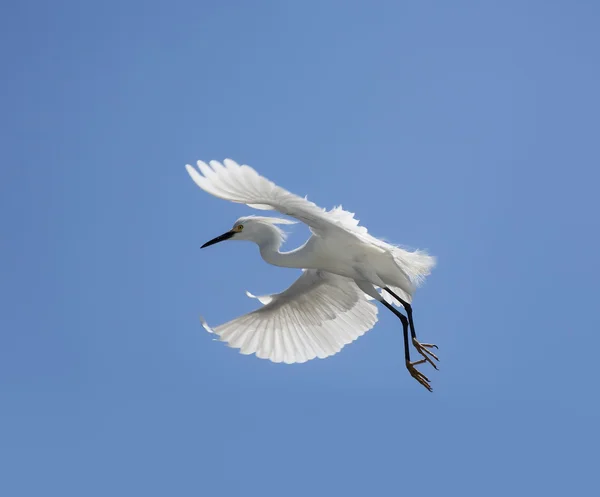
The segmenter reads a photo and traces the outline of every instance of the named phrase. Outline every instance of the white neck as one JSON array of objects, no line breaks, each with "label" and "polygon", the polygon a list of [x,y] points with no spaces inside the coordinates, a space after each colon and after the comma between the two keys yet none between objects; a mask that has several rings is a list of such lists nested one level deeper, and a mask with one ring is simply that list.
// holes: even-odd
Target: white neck
[{"label": "white neck", "polygon": [[255,242],[258,244],[262,258],[268,263],[277,266],[295,268],[306,268],[306,258],[301,247],[289,252],[282,252],[279,250],[283,240],[279,232],[275,229],[268,228],[261,233],[260,240]]}]

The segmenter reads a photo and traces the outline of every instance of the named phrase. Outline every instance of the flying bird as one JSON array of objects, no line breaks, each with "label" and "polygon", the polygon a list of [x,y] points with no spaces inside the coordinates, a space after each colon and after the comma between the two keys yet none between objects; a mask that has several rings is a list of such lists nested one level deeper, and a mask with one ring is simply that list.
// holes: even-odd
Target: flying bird
[{"label": "flying bird", "polygon": [[[374,237],[355,219],[354,214],[337,207],[327,211],[308,200],[286,190],[260,175],[251,167],[226,159],[222,161],[197,162],[198,169],[186,164],[189,175],[201,189],[219,198],[247,205],[258,210],[274,210],[307,224],[312,234],[302,246],[287,252],[279,250],[286,236],[280,227],[297,221],[274,217],[248,216],[239,218],[228,231],[204,244],[202,249],[226,240],[248,240],[258,245],[262,259],[275,266],[302,269],[302,274],[292,285],[281,293],[254,297],[264,306],[212,329],[202,318],[204,328],[244,354],[252,354],[274,362],[295,363],[331,356],[372,328],[377,320],[378,309],[373,301],[378,302],[397,316],[402,324],[406,367],[413,378],[431,392],[430,379],[415,367],[427,363],[437,369],[436,345],[418,342],[416,335],[411,302],[414,291],[435,266],[435,258],[420,250],[409,251]],[[410,357],[410,342],[421,358],[413,362]]]}]

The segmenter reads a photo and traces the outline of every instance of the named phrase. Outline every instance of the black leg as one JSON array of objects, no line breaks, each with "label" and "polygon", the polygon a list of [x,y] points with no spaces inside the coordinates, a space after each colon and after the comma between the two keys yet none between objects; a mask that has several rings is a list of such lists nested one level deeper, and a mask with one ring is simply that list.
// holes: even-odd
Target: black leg
[{"label": "black leg", "polygon": [[414,326],[413,318],[412,313],[412,308],[411,304],[407,302],[402,299],[391,290],[385,286],[384,290],[386,291],[393,297],[400,302],[405,309],[407,314],[410,327],[411,335],[412,339],[416,339],[416,334]]},{"label": "black leg", "polygon": [[436,364],[430,359],[432,358],[439,362],[438,357],[428,349],[433,348],[439,349],[436,344],[423,344],[417,341],[414,324],[411,304],[401,298],[391,290],[385,286],[384,290],[388,292],[393,297],[400,302],[406,311],[407,315],[413,344],[422,356],[436,369],[438,369]]},{"label": "black leg", "polygon": [[408,336],[409,322],[406,316],[405,316],[390,304],[384,301],[380,302],[401,320],[403,328],[404,345],[406,366],[411,376],[417,380],[422,385],[430,391],[433,391],[429,383],[430,381],[427,377],[415,368],[414,366],[426,362],[425,359],[411,363],[410,358],[410,350]]},{"label": "black leg", "polygon": [[410,363],[410,356],[408,334],[408,330],[409,324],[406,317],[396,309],[390,304],[382,300],[382,304],[395,314],[402,322],[404,339],[405,357],[406,361]]}]

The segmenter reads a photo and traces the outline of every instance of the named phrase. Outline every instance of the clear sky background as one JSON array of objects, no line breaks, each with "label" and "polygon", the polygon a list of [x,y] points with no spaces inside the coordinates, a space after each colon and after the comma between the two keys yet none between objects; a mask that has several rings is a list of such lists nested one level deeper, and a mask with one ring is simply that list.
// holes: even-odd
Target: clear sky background
[{"label": "clear sky background", "polygon": [[[597,486],[600,403],[598,288],[600,236],[599,174],[600,3],[591,1],[400,1],[378,2],[289,1],[47,2],[25,0],[3,4],[0,17],[1,99],[0,266],[0,494],[8,496],[192,496],[417,495],[421,496],[592,495]],[[401,330],[397,319],[383,308],[377,327],[333,357],[290,367],[242,355],[216,342],[200,327],[200,313],[215,326],[257,306],[243,294],[280,292],[298,276],[297,271],[268,267],[251,244],[223,244],[201,252],[198,247],[253,210],[210,197],[195,186],[185,171],[184,164],[227,157],[249,164],[275,182],[328,208],[341,203],[377,236],[434,253],[440,263],[414,300],[418,336],[440,345],[441,371],[432,373],[433,395],[417,384],[404,369]],[[287,247],[302,243],[309,231],[295,226]]]}]

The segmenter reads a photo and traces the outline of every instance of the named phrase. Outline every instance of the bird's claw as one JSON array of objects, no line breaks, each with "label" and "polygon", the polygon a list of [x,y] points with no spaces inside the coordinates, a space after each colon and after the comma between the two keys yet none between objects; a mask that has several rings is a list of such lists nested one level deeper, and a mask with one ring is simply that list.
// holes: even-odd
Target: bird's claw
[{"label": "bird's claw", "polygon": [[424,359],[414,364],[422,363],[423,362],[427,362],[433,366],[437,371],[438,367],[432,360],[433,359],[439,362],[439,358],[430,349],[434,348],[438,350],[438,346],[434,344],[425,343],[421,343],[416,340],[416,338],[413,338],[412,341],[415,348]]},{"label": "bird's claw", "polygon": [[430,384],[430,380],[422,373],[415,368],[415,366],[426,362],[427,360],[423,359],[418,361],[413,362],[407,361],[406,364],[408,370],[412,377],[416,380],[429,391],[432,392],[433,390]]}]

